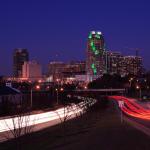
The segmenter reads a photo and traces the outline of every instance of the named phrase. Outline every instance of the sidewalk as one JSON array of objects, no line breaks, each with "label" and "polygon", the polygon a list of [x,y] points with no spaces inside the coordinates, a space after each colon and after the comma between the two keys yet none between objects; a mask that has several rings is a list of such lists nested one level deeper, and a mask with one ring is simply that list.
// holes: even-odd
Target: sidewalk
[{"label": "sidewalk", "polygon": [[[118,116],[118,113],[114,106],[114,104],[110,102],[106,108],[102,108],[100,104],[99,104],[92,108],[92,110],[80,118],[68,121],[65,126],[65,130],[62,130],[62,126],[60,125],[55,126],[33,134],[27,137],[22,137],[22,150],[79,150],[134,150],[149,150],[150,146],[150,137],[139,131],[135,129],[124,121],[122,125],[120,121],[120,116]],[[15,149],[12,142],[7,142],[0,145],[1,150],[11,149]]]}]

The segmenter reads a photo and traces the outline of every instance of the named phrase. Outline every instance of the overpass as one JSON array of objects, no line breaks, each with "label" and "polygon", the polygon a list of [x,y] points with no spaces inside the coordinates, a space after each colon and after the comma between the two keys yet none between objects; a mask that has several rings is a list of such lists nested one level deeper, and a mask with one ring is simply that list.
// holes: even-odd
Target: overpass
[{"label": "overpass", "polygon": [[126,89],[123,89],[118,88],[114,89],[81,89],[73,90],[72,93],[76,94],[80,94],[84,96],[88,94],[89,95],[91,96],[95,94],[98,95],[96,94],[101,95],[125,95],[126,93]]},{"label": "overpass", "polygon": [[125,89],[85,89],[83,90],[75,90],[73,91],[84,92],[91,92],[89,91],[94,92],[125,92]]}]

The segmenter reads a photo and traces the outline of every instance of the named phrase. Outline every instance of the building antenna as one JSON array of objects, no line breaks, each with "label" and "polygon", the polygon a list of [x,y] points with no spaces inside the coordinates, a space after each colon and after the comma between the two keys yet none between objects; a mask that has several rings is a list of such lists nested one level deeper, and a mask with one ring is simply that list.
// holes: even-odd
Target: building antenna
[{"label": "building antenna", "polygon": [[135,56],[138,57],[139,55],[139,53],[140,49],[138,48],[134,48],[124,47],[127,49],[131,50],[135,50]]},{"label": "building antenna", "polygon": [[139,48],[137,48],[135,49],[136,53],[136,57],[140,56],[139,55]]}]

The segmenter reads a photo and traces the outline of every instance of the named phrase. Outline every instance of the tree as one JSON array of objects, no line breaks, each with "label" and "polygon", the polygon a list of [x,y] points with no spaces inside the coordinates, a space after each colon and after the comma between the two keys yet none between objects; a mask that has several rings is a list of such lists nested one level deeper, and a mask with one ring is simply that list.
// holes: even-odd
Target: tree
[{"label": "tree", "polygon": [[[30,134],[33,130],[33,126],[30,125],[31,117],[30,118],[31,113],[29,109],[28,111],[23,105],[19,105],[13,104],[13,106],[11,106],[11,111],[10,109],[11,114],[11,118],[5,119],[4,120],[3,125],[7,131],[7,132],[2,135],[5,136],[6,139],[11,139],[13,138],[16,145],[16,149],[20,150],[21,148],[21,139],[20,137],[24,135]],[[33,119],[32,122],[34,122]]]},{"label": "tree", "polygon": [[125,77],[121,77],[121,76],[116,74],[112,75],[108,74],[104,74],[102,77],[97,79],[90,83],[89,82],[88,88],[97,88],[95,89],[100,88],[124,88],[125,84],[128,82],[126,78]]}]

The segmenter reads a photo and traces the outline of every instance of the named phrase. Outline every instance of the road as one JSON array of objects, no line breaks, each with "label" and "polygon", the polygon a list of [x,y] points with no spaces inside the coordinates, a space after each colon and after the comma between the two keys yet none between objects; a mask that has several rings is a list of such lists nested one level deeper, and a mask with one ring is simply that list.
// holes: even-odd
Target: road
[{"label": "road", "polygon": [[150,101],[146,100],[148,101],[143,101],[132,98],[131,98],[128,100],[135,102],[140,105],[146,109],[150,109]]},{"label": "road", "polygon": [[[30,134],[30,136],[22,136],[21,141],[22,149],[25,150],[29,149],[44,150],[49,150],[47,149],[56,150],[92,150],[97,150],[101,149],[105,150],[109,149],[114,150],[125,150],[134,149],[139,150],[143,149],[145,150],[149,150],[150,144],[149,142],[150,138],[144,134],[140,130],[140,132],[134,128],[126,122],[121,123],[114,101],[108,101],[104,104],[102,101],[98,101],[96,105],[89,111],[80,117],[78,117],[67,122],[66,121],[65,133],[61,125],[51,127],[36,133],[37,134]],[[3,150],[12,149],[16,149],[13,141],[8,142],[0,143],[0,148]],[[43,123],[44,125],[51,122]],[[127,117],[127,119],[131,119],[131,117]]]},{"label": "road", "polygon": [[96,103],[96,99],[86,98],[86,102],[84,97],[79,97],[79,99],[81,99],[85,100],[77,104],[71,104],[62,108],[60,108],[54,111],[51,111],[43,113],[28,115],[19,115],[11,118],[3,119],[0,120],[0,142],[7,140],[7,138],[8,137],[4,136],[6,132],[10,139],[10,137],[14,138],[13,137],[9,131],[13,131],[15,129],[24,128],[28,126],[34,126],[33,131],[38,131],[45,128],[49,126],[52,126],[60,123],[63,122],[64,118],[67,120],[74,118],[82,113],[85,113],[85,111],[87,108],[87,106],[91,106],[95,104]]},{"label": "road", "polygon": [[123,113],[124,113],[123,118],[124,120],[128,122],[136,128],[140,130],[150,136],[150,110],[149,103],[144,103],[140,102],[135,99],[125,97],[121,96],[110,96],[109,98],[114,100],[118,102],[118,105],[122,100],[124,103],[125,104],[121,107],[120,108]]}]

